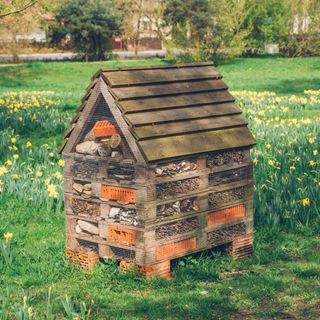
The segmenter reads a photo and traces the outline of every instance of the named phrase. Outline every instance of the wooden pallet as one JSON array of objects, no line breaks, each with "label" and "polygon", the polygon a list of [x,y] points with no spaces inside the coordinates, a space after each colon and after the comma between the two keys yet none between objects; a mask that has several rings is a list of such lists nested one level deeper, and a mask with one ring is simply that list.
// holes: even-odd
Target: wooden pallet
[{"label": "wooden pallet", "polygon": [[[171,261],[176,259],[178,256],[180,258],[195,252],[202,252],[196,250],[196,238],[186,239],[186,240],[158,247],[157,256],[158,262],[150,263],[144,265],[140,265],[130,260],[120,260],[119,267],[121,272],[135,271],[143,274],[146,278],[155,277],[162,277],[167,279],[171,279]],[[253,247],[253,234],[247,234],[234,240],[230,243],[227,243],[228,247],[227,251],[233,258],[237,260],[251,255]],[[71,262],[79,264],[81,268],[84,268],[92,271],[95,264],[99,262],[99,254],[97,253],[76,252],[66,248],[66,256]],[[112,255],[104,258],[112,258]],[[217,247],[221,245],[220,243]]]}]

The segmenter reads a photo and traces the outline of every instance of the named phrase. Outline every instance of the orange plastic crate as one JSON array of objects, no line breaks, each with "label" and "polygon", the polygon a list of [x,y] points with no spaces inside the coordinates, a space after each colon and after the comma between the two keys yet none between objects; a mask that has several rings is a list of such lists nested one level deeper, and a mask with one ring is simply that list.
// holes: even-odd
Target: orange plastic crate
[{"label": "orange plastic crate", "polygon": [[244,205],[240,205],[233,207],[214,212],[208,214],[208,226],[210,226],[221,223],[232,221],[232,220],[240,218],[245,217],[246,212],[245,207]]},{"label": "orange plastic crate", "polygon": [[105,185],[101,185],[101,197],[110,200],[119,200],[123,202],[135,203],[136,201],[135,190],[130,188],[118,187]]},{"label": "orange plastic crate", "polygon": [[109,239],[118,243],[131,246],[131,245],[135,245],[136,241],[136,231],[125,227],[119,226],[108,226],[108,239]]},{"label": "orange plastic crate", "polygon": [[111,122],[106,120],[101,120],[103,121],[97,121],[94,126],[93,129],[93,131],[95,138],[102,137],[106,137],[111,136],[114,134],[116,134],[116,127]]}]

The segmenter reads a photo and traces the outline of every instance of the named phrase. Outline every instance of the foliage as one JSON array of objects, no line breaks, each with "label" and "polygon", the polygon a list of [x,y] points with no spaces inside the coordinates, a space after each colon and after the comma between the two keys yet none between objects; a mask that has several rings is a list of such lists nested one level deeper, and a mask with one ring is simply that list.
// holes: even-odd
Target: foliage
[{"label": "foliage", "polygon": [[319,163],[320,142],[318,138],[320,134],[319,118],[309,118],[304,115],[306,110],[312,110],[319,111],[320,103],[320,91],[310,90],[305,92],[305,96],[299,97],[293,95],[289,97],[280,97],[271,92],[234,92],[257,139],[258,143],[252,155],[255,166],[255,219],[258,225],[265,226],[270,230],[278,231],[280,226],[295,227],[301,224],[307,226],[320,219],[320,213],[317,203],[317,194],[320,186]]},{"label": "foliage", "polygon": [[[245,0],[236,1],[232,0],[208,0],[204,1],[192,0],[165,0],[166,6],[163,15],[165,26],[173,28],[171,34],[175,45],[182,49],[193,48],[192,52],[194,59],[206,57],[208,59],[217,53],[224,55],[255,54],[263,52],[266,44],[278,43],[282,52],[289,56],[319,54],[320,50],[319,32],[320,18],[320,2],[316,0],[301,1],[297,0],[273,0],[267,1]],[[190,60],[190,54],[187,50],[186,60]],[[200,51],[199,55],[193,51]]]},{"label": "foliage", "polygon": [[119,11],[121,12],[121,30],[124,37],[133,41],[134,48],[136,55],[139,49],[141,34],[143,32],[152,32],[151,24],[156,25],[161,17],[161,13],[159,16],[159,8],[161,10],[162,1],[155,2],[151,0],[118,0]]},{"label": "foliage", "polygon": [[252,48],[264,48],[265,44],[272,43],[277,43],[282,38],[287,35],[287,31],[288,11],[285,5],[284,1],[274,0],[265,1],[247,0],[245,9],[247,13],[244,22],[244,28],[250,31],[247,37],[247,45]]},{"label": "foliage", "polygon": [[0,4],[0,19],[6,17],[10,16],[23,12],[33,6],[34,6],[37,1],[30,0],[32,1],[19,1],[3,2],[3,0]]},{"label": "foliage", "polygon": [[104,59],[106,53],[110,48],[110,39],[119,29],[119,20],[115,8],[115,4],[113,0],[67,0],[58,11],[57,16],[57,21],[60,34],[63,26],[66,34],[70,34],[71,39],[76,49],[79,52],[83,53],[86,61],[88,61],[89,57],[100,59]]},{"label": "foliage", "polygon": [[[167,4],[163,14],[164,18],[164,24],[168,27],[172,27],[172,35],[175,45],[182,48],[197,48],[199,52],[199,58],[202,60],[208,60],[219,51],[228,50],[228,54],[237,54],[241,53],[244,46],[243,40],[248,31],[242,29],[242,25],[245,13],[245,0],[238,1],[228,0],[208,0],[204,1],[192,0],[185,1],[181,0],[166,0]],[[197,52],[193,55],[196,59]]]},{"label": "foliage", "polygon": [[319,36],[320,30],[320,2],[316,0],[298,1],[300,0],[285,0],[289,13],[289,18],[287,22],[288,26],[288,34],[286,38],[281,39],[282,51],[286,56],[298,56],[319,55],[320,51],[320,40]]},{"label": "foliage", "polygon": [[8,268],[12,268],[16,253],[15,249],[15,245],[13,242],[12,237],[13,239],[13,234],[9,232],[2,235],[1,234],[0,243],[0,270],[5,270]]},{"label": "foliage", "polygon": [[[67,119],[71,117],[66,113],[62,113],[58,110],[61,103],[59,99],[55,98],[53,92],[20,92],[6,94],[0,100],[0,111],[2,114],[0,125],[1,130],[0,137],[1,148],[0,155],[0,199],[5,194],[14,196],[27,203],[32,203],[37,207],[44,206],[48,208],[56,208],[58,211],[62,206],[62,197],[57,195],[62,192],[62,173],[63,161],[57,157],[55,144],[42,143],[41,145],[33,144],[32,139],[29,135],[30,131],[42,137],[50,136],[54,134],[61,134],[67,127]],[[22,137],[27,135],[27,139]]]}]

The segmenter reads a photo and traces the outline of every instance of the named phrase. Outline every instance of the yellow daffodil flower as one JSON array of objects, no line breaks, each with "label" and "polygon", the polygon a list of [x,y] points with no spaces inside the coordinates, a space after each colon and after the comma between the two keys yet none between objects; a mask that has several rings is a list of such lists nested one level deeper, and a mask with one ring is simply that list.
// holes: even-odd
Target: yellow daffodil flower
[{"label": "yellow daffodil flower", "polygon": [[310,204],[310,199],[308,198],[304,198],[302,201],[303,206],[309,206]]},{"label": "yellow daffodil flower", "polygon": [[4,233],[3,236],[8,242],[10,240],[13,239],[13,233],[7,232],[8,233]]}]

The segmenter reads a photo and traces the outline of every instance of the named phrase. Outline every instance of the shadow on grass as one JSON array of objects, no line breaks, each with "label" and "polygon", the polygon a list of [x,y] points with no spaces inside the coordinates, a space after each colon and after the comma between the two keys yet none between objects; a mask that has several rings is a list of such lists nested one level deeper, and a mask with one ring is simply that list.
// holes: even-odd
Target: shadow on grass
[{"label": "shadow on grass", "polygon": [[310,89],[315,90],[319,90],[320,84],[320,78],[312,78],[314,79],[306,78],[299,78],[301,79],[287,80],[275,80],[273,84],[264,84],[264,90],[277,92],[279,94],[289,95],[287,94],[293,95],[297,94],[300,95],[304,94],[304,90],[308,90]]}]

